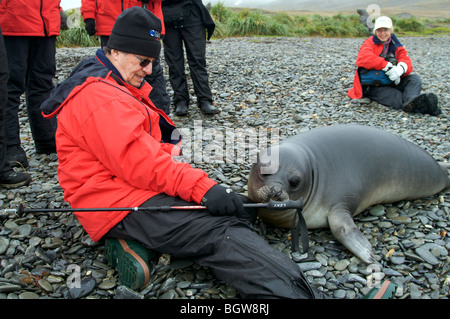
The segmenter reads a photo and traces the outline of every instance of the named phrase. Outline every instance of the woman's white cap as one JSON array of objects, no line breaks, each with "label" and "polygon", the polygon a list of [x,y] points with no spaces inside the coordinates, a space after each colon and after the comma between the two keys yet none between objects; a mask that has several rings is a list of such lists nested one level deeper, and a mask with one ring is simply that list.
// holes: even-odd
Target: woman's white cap
[{"label": "woman's white cap", "polygon": [[376,19],[374,29],[374,31],[380,28],[385,28],[390,29],[393,27],[393,23],[392,21],[389,17],[385,16],[380,16],[380,17]]}]

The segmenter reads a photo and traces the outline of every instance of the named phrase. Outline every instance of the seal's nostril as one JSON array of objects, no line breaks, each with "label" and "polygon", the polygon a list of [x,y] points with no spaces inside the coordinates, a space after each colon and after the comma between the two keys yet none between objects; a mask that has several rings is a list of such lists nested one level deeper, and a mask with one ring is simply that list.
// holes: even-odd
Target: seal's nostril
[{"label": "seal's nostril", "polygon": [[285,193],[283,188],[282,184],[278,183],[274,183],[276,184],[271,185],[270,192],[270,197],[275,200],[282,200],[283,194]]}]

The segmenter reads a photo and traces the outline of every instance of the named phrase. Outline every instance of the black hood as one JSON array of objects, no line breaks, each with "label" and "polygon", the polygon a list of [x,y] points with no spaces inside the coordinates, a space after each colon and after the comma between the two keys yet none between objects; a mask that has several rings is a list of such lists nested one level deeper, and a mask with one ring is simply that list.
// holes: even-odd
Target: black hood
[{"label": "black hood", "polygon": [[88,77],[100,77],[105,78],[110,71],[116,71],[114,68],[106,58],[102,50],[99,49],[95,57],[91,57],[87,58],[78,64],[72,71],[69,77],[53,89],[49,97],[42,103],[40,108],[44,115],[49,115],[56,111],[67,98],[71,92],[75,87],[84,83]]}]

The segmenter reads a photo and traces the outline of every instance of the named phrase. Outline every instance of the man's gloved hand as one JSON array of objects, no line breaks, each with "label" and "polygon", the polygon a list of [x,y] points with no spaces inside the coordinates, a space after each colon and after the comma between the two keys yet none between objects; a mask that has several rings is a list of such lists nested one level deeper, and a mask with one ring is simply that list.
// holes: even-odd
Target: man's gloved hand
[{"label": "man's gloved hand", "polygon": [[95,19],[92,18],[88,18],[84,20],[85,24],[85,29],[90,36],[93,36],[96,32],[95,23]]},{"label": "man's gloved hand", "polygon": [[399,64],[389,69],[386,73],[386,74],[390,79],[391,81],[395,82],[396,85],[398,85],[400,81],[400,78],[405,72],[406,74],[407,66],[404,62],[400,62]]},{"label": "man's gloved hand", "polygon": [[246,214],[245,209],[244,211],[243,203],[239,196],[233,191],[220,185],[215,185],[203,196],[202,204],[206,206],[211,215],[216,216],[234,216],[232,215],[242,216]]}]

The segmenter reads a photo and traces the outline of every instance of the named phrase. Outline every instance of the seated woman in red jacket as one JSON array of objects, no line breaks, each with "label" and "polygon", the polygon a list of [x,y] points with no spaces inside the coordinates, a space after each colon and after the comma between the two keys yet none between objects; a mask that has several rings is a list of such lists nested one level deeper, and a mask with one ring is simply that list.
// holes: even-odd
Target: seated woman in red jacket
[{"label": "seated woman in red jacket", "polygon": [[[426,113],[433,115],[439,115],[441,111],[438,106],[438,98],[434,93],[421,94],[421,78],[416,74],[412,74],[413,68],[411,60],[405,48],[398,39],[393,32],[393,24],[391,18],[384,16],[380,16],[375,22],[374,35],[364,41],[357,56],[356,64],[358,68],[354,78],[353,86],[348,92],[349,97],[353,99],[358,99],[364,96],[379,103],[389,107],[407,112]],[[373,74],[368,70],[377,70],[381,72],[376,72],[376,78],[368,76]]]}]

